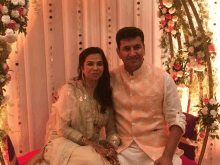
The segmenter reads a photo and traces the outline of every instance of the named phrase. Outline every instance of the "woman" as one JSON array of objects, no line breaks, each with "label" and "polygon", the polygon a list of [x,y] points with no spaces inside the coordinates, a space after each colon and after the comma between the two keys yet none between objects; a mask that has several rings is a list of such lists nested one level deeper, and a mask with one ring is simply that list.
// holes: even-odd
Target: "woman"
[{"label": "woman", "polygon": [[[120,142],[120,140],[115,131],[115,125],[113,108],[112,93],[110,82],[110,78],[107,60],[102,50],[97,47],[91,47],[84,50],[79,57],[78,76],[73,82],[65,83],[58,92],[59,97],[56,103],[52,104],[52,111],[47,126],[47,133],[46,138],[47,142],[45,146],[38,155],[31,159],[28,164],[36,164],[40,155],[43,160],[40,164],[63,165],[68,165],[72,164],[81,165],[95,165],[118,164],[117,155],[115,149]],[[106,129],[106,139],[105,139],[99,135],[99,131],[104,125]]]}]

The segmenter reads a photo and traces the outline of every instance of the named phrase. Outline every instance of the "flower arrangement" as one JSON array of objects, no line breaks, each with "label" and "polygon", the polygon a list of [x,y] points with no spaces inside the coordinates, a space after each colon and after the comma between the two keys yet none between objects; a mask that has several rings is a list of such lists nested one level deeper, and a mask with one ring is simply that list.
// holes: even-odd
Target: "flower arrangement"
[{"label": "flower arrangement", "polygon": [[27,34],[26,30],[28,18],[27,17],[28,12],[29,8],[29,0],[1,0],[0,3],[0,147],[4,146],[4,142],[2,141],[3,137],[7,134],[10,129],[7,122],[7,112],[6,108],[9,103],[6,102],[9,100],[9,96],[5,96],[4,94],[5,90],[4,86],[8,84],[11,79],[11,75],[9,74],[10,70],[10,68],[8,64],[7,65],[7,60],[9,57],[9,55],[12,51],[11,44],[17,41],[17,35],[18,33],[22,33]]},{"label": "flower arrangement", "polygon": [[211,42],[211,38],[208,36],[207,35],[204,37],[198,32],[196,37],[193,36],[189,36],[188,40],[189,41],[184,43],[186,50],[185,52],[188,53],[188,57],[190,61],[188,67],[193,69],[197,71],[203,71],[206,67],[206,58],[205,53],[207,48],[211,55],[211,58],[214,62],[216,56],[215,49],[214,45]]},{"label": "flower arrangement", "polygon": [[208,128],[210,132],[210,137],[219,139],[218,133],[217,135],[215,131],[219,129],[220,116],[218,113],[218,112],[220,105],[214,98],[210,99],[210,100],[206,97],[204,97],[203,100],[203,105],[199,111],[198,120],[196,125],[196,129],[198,129],[200,133],[200,137],[204,138],[205,133],[203,133],[207,130],[205,129]]},{"label": "flower arrangement", "polygon": [[170,59],[169,57],[167,62],[166,60],[164,64],[167,68],[167,71],[171,76],[176,84],[178,89],[184,88],[184,87],[189,85],[188,79],[189,75],[189,74],[187,70],[187,64],[189,63],[189,59],[183,54],[181,54],[177,56]]},{"label": "flower arrangement", "polygon": [[178,19],[178,16],[176,14],[176,8],[174,7],[172,2],[168,1],[161,1],[159,5],[159,9],[158,14],[159,18],[161,18],[160,25],[160,29],[162,29],[164,34],[166,34],[170,32],[172,32],[170,33],[174,35],[176,34],[178,29],[177,28],[176,23]]}]

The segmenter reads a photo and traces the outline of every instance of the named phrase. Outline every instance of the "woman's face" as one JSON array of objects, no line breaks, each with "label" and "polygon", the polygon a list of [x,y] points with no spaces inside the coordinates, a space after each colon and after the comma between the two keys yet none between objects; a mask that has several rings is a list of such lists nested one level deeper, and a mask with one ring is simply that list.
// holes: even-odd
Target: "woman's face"
[{"label": "woman's face", "polygon": [[82,73],[83,71],[86,80],[91,81],[98,81],[101,76],[102,76],[104,69],[104,67],[102,57],[101,55],[97,53],[98,54],[91,54],[86,57],[83,68],[82,69]]}]

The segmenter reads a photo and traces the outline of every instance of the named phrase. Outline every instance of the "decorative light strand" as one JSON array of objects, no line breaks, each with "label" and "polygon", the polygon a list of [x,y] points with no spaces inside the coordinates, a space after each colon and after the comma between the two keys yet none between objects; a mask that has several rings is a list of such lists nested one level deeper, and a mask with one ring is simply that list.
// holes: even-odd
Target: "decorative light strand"
[{"label": "decorative light strand", "polygon": [[107,7],[107,30],[108,28],[107,32],[108,38],[107,40],[108,42],[107,46],[108,44],[107,49],[107,56],[109,64],[109,68],[113,67],[112,66],[112,54],[111,56],[112,52],[112,22],[111,9],[111,5],[110,0],[108,0]]},{"label": "decorative light strand", "polygon": [[82,34],[82,19],[81,21],[82,17],[82,13],[81,15],[82,11],[82,0],[78,0],[77,3],[78,3],[77,6],[77,21],[78,35],[78,48],[79,52],[81,52],[83,48],[83,44],[82,37],[83,39]]}]

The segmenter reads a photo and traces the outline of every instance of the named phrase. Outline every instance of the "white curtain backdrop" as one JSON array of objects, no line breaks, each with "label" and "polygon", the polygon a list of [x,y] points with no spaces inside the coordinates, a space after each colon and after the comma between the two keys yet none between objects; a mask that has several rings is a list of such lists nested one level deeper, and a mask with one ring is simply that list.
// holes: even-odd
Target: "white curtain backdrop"
[{"label": "white curtain backdrop", "polygon": [[146,50],[145,61],[152,63],[161,68],[161,51],[159,45],[160,32],[159,31],[157,13],[158,8],[156,0],[36,0],[36,4],[32,2],[30,8],[28,16],[29,18],[26,36],[20,34],[17,43],[13,45],[13,51],[10,56],[9,65],[11,69],[12,80],[7,88],[8,95],[10,95],[10,100],[14,105],[8,108],[9,117],[8,120],[13,132],[10,136],[14,145],[17,157],[23,155],[30,151],[43,147],[44,141],[46,123],[49,117],[52,100],[52,95],[59,87],[63,82],[77,76],[78,56],[81,50],[90,46],[97,46],[102,48],[108,58],[110,69],[113,69],[123,63],[117,58],[115,36],[117,31],[124,26],[136,26],[143,30],[145,37],[145,46]]}]

